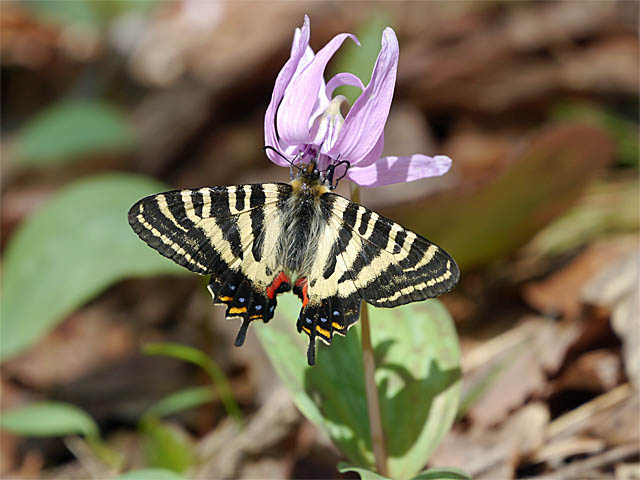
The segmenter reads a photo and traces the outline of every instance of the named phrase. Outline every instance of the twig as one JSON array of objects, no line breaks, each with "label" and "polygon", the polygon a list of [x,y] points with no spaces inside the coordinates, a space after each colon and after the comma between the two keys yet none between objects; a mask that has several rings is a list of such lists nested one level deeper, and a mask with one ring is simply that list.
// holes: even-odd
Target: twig
[{"label": "twig", "polygon": [[637,444],[624,444],[611,449],[607,451],[584,460],[576,461],[565,467],[556,470],[547,475],[536,477],[536,480],[561,480],[568,479],[585,478],[589,472],[599,469],[624,460],[629,457],[637,455],[639,450]]},{"label": "twig", "polygon": [[548,431],[548,438],[553,438],[572,434],[577,426],[583,421],[592,417],[596,413],[612,407],[625,400],[633,393],[633,389],[629,383],[625,383],[606,393],[601,395],[577,408],[559,417],[549,424]]},{"label": "twig", "polygon": [[[379,403],[378,391],[375,381],[375,364],[374,351],[372,345],[370,333],[370,328],[367,303],[362,300],[360,317],[361,325],[363,362],[365,382],[365,389],[372,445],[377,470],[380,475],[387,477],[388,474],[386,448]],[[352,183],[351,186],[351,199],[355,202],[359,202],[359,188]]]}]

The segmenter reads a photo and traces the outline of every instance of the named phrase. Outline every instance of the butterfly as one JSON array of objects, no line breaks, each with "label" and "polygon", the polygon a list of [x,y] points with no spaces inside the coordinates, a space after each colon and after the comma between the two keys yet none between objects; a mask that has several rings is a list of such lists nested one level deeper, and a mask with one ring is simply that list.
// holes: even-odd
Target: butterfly
[{"label": "butterfly", "polygon": [[215,304],[226,306],[226,317],[243,319],[234,344],[239,347],[244,343],[249,325],[258,319],[266,323],[273,318],[278,295],[291,290],[301,299],[302,306],[297,322],[297,330],[309,336],[307,362],[314,365],[316,337],[330,346],[333,334],[345,335],[358,319],[362,299],[375,307],[393,307],[434,297],[453,289],[459,278],[459,269],[449,254],[428,240],[377,213],[332,192],[337,185],[336,168],[349,162],[339,162],[322,171],[312,161],[303,165],[291,164],[296,170],[290,183],[264,183],[177,190],[151,195],[135,203],[128,212],[128,220],[135,233],[153,249],[193,272],[211,277],[207,287]]}]

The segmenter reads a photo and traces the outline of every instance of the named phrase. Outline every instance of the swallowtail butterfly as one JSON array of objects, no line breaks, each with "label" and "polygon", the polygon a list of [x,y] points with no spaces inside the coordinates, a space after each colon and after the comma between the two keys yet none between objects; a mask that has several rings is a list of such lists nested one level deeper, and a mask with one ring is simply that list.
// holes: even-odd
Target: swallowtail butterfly
[{"label": "swallowtail butterfly", "polygon": [[393,307],[434,297],[452,289],[459,279],[459,270],[453,259],[443,250],[423,237],[364,207],[334,193],[334,173],[336,164],[321,172],[313,161],[303,166],[294,165],[298,172],[290,183],[270,183],[208,187],[192,190],[176,190],[149,196],[132,205],[127,220],[140,238],[163,255],[195,273],[211,276],[208,287],[215,304],[226,306],[226,318],[238,317],[243,320],[234,345],[243,345],[250,322],[261,320],[266,323],[274,316],[278,294],[292,290],[303,301],[296,328],[309,336],[307,358],[310,365],[315,363],[315,338],[330,344],[334,334],[344,335],[359,318],[361,299],[376,307]]}]

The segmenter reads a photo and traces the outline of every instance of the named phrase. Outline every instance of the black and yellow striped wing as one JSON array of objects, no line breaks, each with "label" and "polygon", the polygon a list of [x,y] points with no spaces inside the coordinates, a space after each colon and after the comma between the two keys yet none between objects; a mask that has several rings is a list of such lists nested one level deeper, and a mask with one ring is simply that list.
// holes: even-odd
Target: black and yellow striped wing
[{"label": "black and yellow striped wing", "polygon": [[[323,197],[328,204],[331,215],[330,224],[335,237],[327,263],[333,266],[333,256],[339,256],[341,261],[337,263],[332,276],[337,280],[337,289],[344,296],[356,291],[362,299],[377,307],[394,307],[435,297],[452,289],[459,280],[459,270],[454,260],[442,249],[433,243],[387,218],[335,194],[328,194]],[[330,272],[326,269],[323,276]]]},{"label": "black and yellow striped wing", "polygon": [[278,264],[275,252],[281,230],[283,205],[291,194],[291,186],[279,183],[258,184],[171,191],[146,197],[132,206],[128,215],[130,225],[143,241],[163,255],[194,272],[211,276],[209,287],[215,303],[227,305],[226,318],[240,317],[244,321],[236,340],[237,346],[243,343],[249,323],[256,320],[267,322],[273,317],[277,294],[290,289],[288,279],[282,275],[282,266]]},{"label": "black and yellow striped wing", "polygon": [[307,305],[300,315],[297,325],[313,339],[317,337],[330,344],[333,333],[343,334],[358,319],[361,299],[377,307],[391,307],[435,297],[452,289],[459,279],[459,270],[453,259],[443,250],[423,237],[378,214],[339,195],[326,193],[321,198],[327,224],[321,235],[315,260],[306,280]]}]

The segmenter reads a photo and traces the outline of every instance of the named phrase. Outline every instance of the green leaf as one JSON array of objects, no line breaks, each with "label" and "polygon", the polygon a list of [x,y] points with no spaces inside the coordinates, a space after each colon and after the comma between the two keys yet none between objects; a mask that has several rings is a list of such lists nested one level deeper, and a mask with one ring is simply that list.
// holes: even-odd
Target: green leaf
[{"label": "green leaf", "polygon": [[241,425],[243,421],[242,413],[233,395],[231,387],[227,378],[222,370],[213,360],[210,356],[201,351],[189,346],[170,342],[148,343],[143,346],[143,353],[151,355],[161,355],[170,356],[199,366],[209,375],[220,397],[224,407],[228,414]]},{"label": "green leaf", "polygon": [[196,387],[182,390],[169,395],[165,397],[153,405],[145,412],[144,416],[152,416],[160,418],[199,406],[213,401],[216,396],[214,390],[210,387]]},{"label": "green leaf", "polygon": [[472,477],[467,473],[460,469],[452,467],[445,468],[435,468],[427,470],[414,477],[413,480],[472,480]]},{"label": "green leaf", "polygon": [[346,463],[347,462],[340,462],[337,466],[338,471],[341,473],[352,472],[356,472],[360,476],[361,480],[388,480],[387,477],[384,477],[376,473],[364,468],[360,468]]},{"label": "green leaf", "polygon": [[[121,112],[108,103],[98,100],[67,100],[56,104],[35,116],[23,127],[16,140],[16,161],[24,165],[48,165],[64,163],[82,156],[95,153],[130,151],[134,146],[135,142],[133,128]],[[70,5],[75,2],[63,2]]]},{"label": "green leaf", "polygon": [[165,468],[177,472],[183,472],[196,462],[195,447],[187,436],[182,432],[168,424],[152,417],[147,417],[141,423],[141,428],[144,438],[144,450],[148,462],[152,467]]},{"label": "green leaf", "polygon": [[186,273],[186,271],[148,247],[136,237],[127,222],[127,211],[134,202],[147,195],[167,189],[165,185],[147,178],[125,174],[108,174],[85,179],[63,188],[42,208],[21,224],[6,247],[2,279],[4,288],[1,308],[0,329],[0,358],[5,359],[16,355],[34,344],[54,327],[67,315],[100,293],[116,281],[133,276]]},{"label": "green leaf", "polygon": [[[376,356],[377,370],[376,374],[391,477],[395,479],[409,479],[423,468],[429,457],[453,422],[458,407],[460,387],[460,359],[457,335],[450,316],[439,301],[432,300],[391,309],[370,309],[372,340]],[[292,394],[296,405],[308,419],[325,431],[351,463],[371,469],[374,464],[366,405],[359,326],[352,327],[346,337],[334,336],[332,346],[318,345],[318,358],[314,368],[306,364],[305,348],[306,338],[295,331],[295,322],[300,306],[295,296],[287,295],[279,298],[280,317],[268,325],[257,325],[255,330],[276,370]]]},{"label": "green leaf", "polygon": [[[365,87],[369,82],[376,60],[381,48],[382,31],[391,24],[389,17],[383,10],[377,10],[359,27],[356,33],[361,45],[359,46],[350,41],[346,42],[337,55],[332,70],[333,74],[344,72],[352,73],[362,80]],[[349,86],[343,86],[336,89],[335,94],[345,95],[352,106],[361,93],[360,88]]]},{"label": "green leaf", "polygon": [[0,420],[0,429],[19,435],[43,437],[51,436],[84,435],[90,438],[99,438],[99,430],[95,421],[84,411],[70,404],[54,402],[38,402],[3,411]]},{"label": "green leaf", "polygon": [[122,474],[115,479],[117,480],[184,480],[184,477],[171,470],[161,469],[141,469],[139,470],[133,470]]}]

